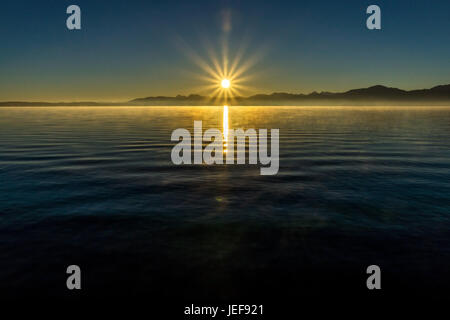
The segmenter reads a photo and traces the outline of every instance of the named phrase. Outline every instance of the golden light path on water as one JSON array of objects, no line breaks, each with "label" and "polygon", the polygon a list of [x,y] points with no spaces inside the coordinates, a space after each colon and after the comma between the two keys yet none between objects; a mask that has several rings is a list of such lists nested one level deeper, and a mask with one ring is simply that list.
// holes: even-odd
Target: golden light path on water
[{"label": "golden light path on water", "polygon": [[227,152],[228,142],[229,121],[228,116],[228,106],[225,105],[223,108],[223,144],[224,142],[223,150],[225,154]]}]

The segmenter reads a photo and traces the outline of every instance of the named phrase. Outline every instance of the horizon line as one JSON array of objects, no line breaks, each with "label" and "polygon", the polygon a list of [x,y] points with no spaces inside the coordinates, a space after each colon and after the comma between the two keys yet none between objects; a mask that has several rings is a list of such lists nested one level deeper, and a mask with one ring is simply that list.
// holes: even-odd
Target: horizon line
[{"label": "horizon line", "polygon": [[[167,95],[156,95],[143,97],[139,97],[125,100],[98,100],[94,99],[90,100],[56,100],[52,101],[34,100],[23,100],[19,99],[11,100],[6,100],[0,101],[0,104],[11,103],[37,103],[61,104],[74,103],[78,104],[83,103],[93,103],[97,104],[102,103],[115,104],[136,102],[140,100],[151,99],[169,99],[192,98],[214,99],[216,97],[209,95],[202,95],[198,93],[191,93],[186,95],[178,94],[173,96]],[[307,93],[297,93],[282,91],[273,91],[270,93],[257,93],[246,96],[236,96],[232,99],[249,99],[261,96],[269,97],[277,94],[281,94],[295,96],[301,96],[306,97],[314,95],[335,94],[342,94],[349,93],[353,91],[377,88],[390,89],[397,90],[405,93],[416,92],[426,90],[430,90],[441,87],[450,87],[450,83],[446,84],[441,84],[426,88],[411,89],[409,90],[401,89],[397,87],[390,87],[385,85],[377,84],[365,87],[349,89],[345,91],[314,91]]]}]

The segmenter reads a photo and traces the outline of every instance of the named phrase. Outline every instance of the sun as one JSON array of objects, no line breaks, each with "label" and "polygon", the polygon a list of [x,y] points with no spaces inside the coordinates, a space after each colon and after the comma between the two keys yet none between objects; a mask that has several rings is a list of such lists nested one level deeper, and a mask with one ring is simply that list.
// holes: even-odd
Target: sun
[{"label": "sun", "polygon": [[221,82],[221,84],[222,88],[226,89],[230,87],[230,80],[227,79],[223,79]]},{"label": "sun", "polygon": [[194,75],[196,79],[200,80],[204,84],[199,84],[197,88],[199,95],[205,95],[212,104],[210,105],[230,105],[238,102],[240,98],[255,91],[255,89],[245,84],[256,77],[254,66],[262,59],[263,50],[257,50],[255,54],[249,55],[246,51],[247,45],[245,44],[238,46],[236,51],[232,57],[229,56],[227,40],[222,40],[222,50],[218,53],[215,48],[207,43],[206,52],[206,56],[197,52],[183,42],[181,47],[190,59],[200,69],[199,73],[193,72],[189,72],[189,76]]}]

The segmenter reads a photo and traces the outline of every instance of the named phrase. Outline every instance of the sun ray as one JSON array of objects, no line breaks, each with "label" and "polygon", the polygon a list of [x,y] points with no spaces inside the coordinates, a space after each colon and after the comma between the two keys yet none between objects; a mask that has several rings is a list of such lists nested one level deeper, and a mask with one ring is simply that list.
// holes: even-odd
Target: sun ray
[{"label": "sun ray", "polygon": [[242,97],[244,93],[252,91],[246,84],[250,79],[254,79],[254,75],[250,71],[261,59],[262,55],[259,53],[247,57],[247,49],[248,47],[246,43],[241,43],[236,53],[234,54],[232,59],[229,58],[230,54],[228,44],[228,34],[224,34],[219,42],[221,49],[216,51],[210,41],[204,40],[203,45],[206,51],[206,59],[196,52],[188,45],[183,42],[183,49],[193,63],[200,69],[201,73],[195,72],[191,76],[205,84],[198,86],[197,92],[208,93],[208,101],[210,101],[215,105],[223,105],[232,102],[236,102],[236,97]]}]

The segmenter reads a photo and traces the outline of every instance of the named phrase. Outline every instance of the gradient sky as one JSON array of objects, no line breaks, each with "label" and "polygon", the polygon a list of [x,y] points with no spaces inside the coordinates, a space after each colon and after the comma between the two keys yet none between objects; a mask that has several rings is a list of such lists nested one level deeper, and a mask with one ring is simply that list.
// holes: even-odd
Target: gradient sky
[{"label": "gradient sky", "polygon": [[[208,48],[220,52],[224,33],[224,12],[230,12],[231,29],[227,34],[230,61],[241,46],[248,48],[242,61],[258,61],[247,73],[254,78],[247,83],[250,89],[244,94],[279,92],[305,93],[313,91],[339,91],[378,84],[411,89],[450,83],[450,1],[379,0],[367,1],[346,0],[276,1],[263,0],[227,1],[212,0],[206,1],[156,1],[38,0],[32,1],[2,0],[0,11],[0,100],[70,101],[93,100],[118,101],[147,96],[198,93],[201,82],[192,75],[202,73],[183,46],[190,48],[206,60]],[[366,7],[371,4],[380,5],[382,12],[382,31],[371,31],[366,28]],[[66,27],[66,7],[72,4],[80,5],[82,14],[82,31],[69,31]]]}]

